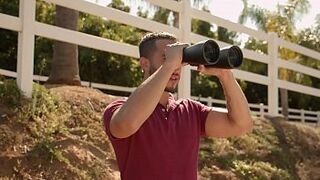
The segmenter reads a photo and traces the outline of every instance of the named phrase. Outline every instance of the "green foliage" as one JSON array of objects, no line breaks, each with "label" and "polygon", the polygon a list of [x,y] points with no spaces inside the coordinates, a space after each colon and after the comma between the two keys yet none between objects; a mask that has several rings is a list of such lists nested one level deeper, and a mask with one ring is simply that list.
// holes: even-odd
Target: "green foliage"
[{"label": "green foliage", "polygon": [[17,16],[18,18],[19,14],[19,0],[9,0],[11,1],[5,0],[0,0],[0,13],[9,14],[7,15]]},{"label": "green foliage", "polygon": [[[308,0],[288,0],[286,4],[282,5],[279,5],[277,11],[270,11],[254,5],[249,6],[247,0],[243,0],[244,8],[238,22],[243,23],[250,19],[254,22],[258,29],[267,32],[276,32],[280,38],[305,46],[312,49],[319,50],[319,27],[308,28],[297,34],[296,32],[295,23],[304,15],[308,12],[310,5]],[[283,68],[279,68],[279,78],[284,80],[315,87],[315,88],[320,87],[320,80],[306,75]],[[304,56],[285,48],[281,47],[279,50],[279,57],[285,60],[297,62],[313,68],[319,69],[320,65],[319,61]],[[311,106],[312,110],[316,107],[313,102],[308,100],[313,97],[305,95],[299,94],[300,97],[307,97],[305,98],[298,98],[298,96],[289,96],[288,103],[289,101],[289,107],[309,109]],[[247,43],[246,41],[245,47],[265,54],[267,53],[267,44],[264,42],[260,42],[252,38],[251,37]],[[265,65],[244,61],[243,66],[240,68],[245,70],[252,69],[251,72],[266,74],[267,70]],[[249,99],[252,99],[250,93],[245,92]],[[316,98],[317,103],[320,103],[320,98]],[[265,92],[261,90],[258,90],[258,92]]]},{"label": "green foliage", "polygon": [[259,180],[267,180],[271,179],[278,180],[282,180],[291,179],[291,178],[288,172],[284,170],[278,168],[270,164],[270,163],[258,161],[257,162],[253,162],[239,161],[237,160],[233,162],[234,170],[240,174],[242,178],[246,179]]},{"label": "green foliage", "polygon": [[18,87],[15,80],[9,79],[4,79],[3,82],[0,82],[0,102],[12,108],[15,107],[20,106],[21,104],[22,97],[22,93]]},{"label": "green foliage", "polygon": [[[302,157],[295,157],[290,150],[294,147],[284,145],[281,139],[290,139],[292,135],[290,134],[285,134],[289,137],[284,137],[283,134],[279,134],[279,130],[267,121],[259,120],[254,120],[255,127],[252,133],[238,137],[226,138],[206,138],[202,141],[199,154],[199,168],[200,170],[214,166],[222,170],[232,171],[236,173],[239,178],[244,179],[295,179],[295,163],[298,163]],[[294,143],[298,146],[305,147],[300,143]],[[303,155],[303,158],[308,158],[308,155]],[[314,150],[310,150],[310,152],[315,152]],[[306,138],[304,137],[300,139]]]},{"label": "green foliage", "polygon": [[50,3],[48,3],[42,0],[37,0],[36,3],[36,20],[40,22],[48,24],[52,24],[53,26],[54,22],[55,10],[55,5]]},{"label": "green foliage", "polygon": [[23,106],[20,111],[19,116],[19,121],[28,127],[32,135],[37,138],[46,140],[47,139],[51,139],[53,135],[60,134],[66,131],[64,123],[70,115],[70,108],[67,104],[63,102],[56,96],[52,94],[44,87],[35,83],[33,87],[33,92],[31,101]]},{"label": "green foliage", "polygon": [[211,31],[212,25],[210,23],[197,19],[192,19],[191,26],[192,24],[192,32],[205,36],[212,38],[216,38],[216,34],[215,34]]},{"label": "green foliage", "polygon": [[12,31],[0,29],[0,68],[3,69],[14,71],[16,71],[17,63],[17,55],[18,33]]},{"label": "green foliage", "polygon": [[221,41],[234,45],[237,45],[234,39],[237,37],[237,33],[232,31],[227,30],[226,28],[222,27],[219,26],[217,32],[217,38],[220,42]]},{"label": "green foliage", "polygon": [[198,72],[193,71],[192,74],[191,79],[193,83],[192,82],[191,94],[194,95],[199,95],[203,97],[209,97],[207,96],[215,97],[215,95],[217,91],[214,91],[218,86],[215,82],[211,81],[208,76],[203,75],[198,73]]},{"label": "green foliage", "polygon": [[130,7],[125,5],[122,0],[112,0],[112,2],[107,6],[110,7],[126,12],[130,12]]},{"label": "green foliage", "polygon": [[30,156],[35,156],[39,157],[44,158],[50,162],[51,163],[55,160],[57,160],[61,162],[68,163],[69,161],[68,159],[64,157],[61,151],[55,146],[53,142],[47,139],[44,139],[44,140],[37,142],[37,143],[29,153]]},{"label": "green foliage", "polygon": [[[94,82],[132,87],[137,86],[140,82],[142,78],[142,74],[140,70],[138,61],[133,58],[116,54],[106,52],[80,47],[79,52],[80,75],[82,79],[87,81]],[[135,28],[120,24],[116,22],[112,21],[103,21],[100,17],[96,17],[91,15],[81,13],[80,15],[81,19],[79,25],[80,23],[80,30],[83,32],[113,40],[130,44],[137,45],[139,42],[143,32]]]},{"label": "green foliage", "polygon": [[[50,72],[53,55],[53,40],[37,36],[36,36],[35,40],[34,71],[35,74],[45,76],[49,76]],[[55,6],[53,4],[47,3],[42,0],[37,0],[36,5],[36,20],[40,22],[53,25],[54,23],[55,10]]]},{"label": "green foliage", "polygon": [[164,8],[160,8],[159,6],[159,8],[155,13],[153,19],[154,20],[161,23],[166,24],[168,24],[168,19],[170,11],[170,10]]}]

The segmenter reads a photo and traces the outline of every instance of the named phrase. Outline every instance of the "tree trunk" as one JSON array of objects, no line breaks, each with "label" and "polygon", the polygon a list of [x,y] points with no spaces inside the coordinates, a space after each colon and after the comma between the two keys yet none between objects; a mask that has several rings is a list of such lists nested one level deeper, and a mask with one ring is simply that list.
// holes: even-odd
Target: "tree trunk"
[{"label": "tree trunk", "polygon": [[[78,46],[76,45],[59,41],[55,41],[53,48],[53,58],[50,75],[47,81],[48,84],[58,84],[77,85],[81,85],[79,73],[78,56]],[[56,7],[55,25],[68,29],[73,30],[77,30],[77,26],[79,14],[79,12],[74,10],[59,6]]]},{"label": "tree trunk", "polygon": [[173,14],[174,18],[173,26],[177,28],[179,28],[179,13],[174,12]]},{"label": "tree trunk", "polygon": [[280,88],[280,97],[281,101],[282,113],[283,117],[284,115],[285,120],[288,120],[288,114],[289,116],[288,107],[288,91],[289,90]]}]

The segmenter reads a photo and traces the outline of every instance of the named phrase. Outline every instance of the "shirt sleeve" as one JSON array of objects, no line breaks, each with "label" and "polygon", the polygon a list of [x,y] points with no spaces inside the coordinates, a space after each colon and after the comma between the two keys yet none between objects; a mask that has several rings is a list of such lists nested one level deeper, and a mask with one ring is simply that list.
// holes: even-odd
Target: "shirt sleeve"
[{"label": "shirt sleeve", "polygon": [[206,121],[208,114],[211,110],[211,107],[209,107],[197,101],[191,100],[190,101],[192,102],[194,109],[197,114],[198,120],[198,125],[200,129],[200,136],[204,137],[205,135],[206,137],[205,124],[206,126]]},{"label": "shirt sleeve", "polygon": [[126,98],[122,98],[122,99],[117,100],[109,104],[106,108],[103,115],[103,122],[104,130],[107,135],[111,141],[116,141],[121,139],[123,138],[118,138],[112,135],[110,131],[110,121],[112,116],[115,111],[119,108],[126,102]]}]

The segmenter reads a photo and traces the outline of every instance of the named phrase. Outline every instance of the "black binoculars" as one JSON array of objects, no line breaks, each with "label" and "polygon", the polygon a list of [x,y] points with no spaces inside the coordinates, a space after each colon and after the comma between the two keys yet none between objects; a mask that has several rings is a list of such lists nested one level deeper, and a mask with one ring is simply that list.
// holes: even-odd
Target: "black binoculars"
[{"label": "black binoculars", "polygon": [[183,59],[182,61],[187,63],[193,66],[196,66],[201,64],[207,67],[211,67],[220,68],[230,69],[239,67],[242,63],[243,59],[243,54],[241,50],[238,46],[233,46],[222,48],[221,50],[216,42],[212,40],[206,40],[208,41],[201,42],[185,48],[183,51]]}]

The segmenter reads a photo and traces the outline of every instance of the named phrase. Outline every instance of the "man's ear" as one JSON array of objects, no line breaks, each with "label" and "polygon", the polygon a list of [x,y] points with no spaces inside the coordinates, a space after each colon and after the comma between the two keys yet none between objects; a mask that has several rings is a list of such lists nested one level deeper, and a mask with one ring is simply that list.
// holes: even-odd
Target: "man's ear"
[{"label": "man's ear", "polygon": [[140,63],[141,69],[142,67],[143,72],[148,72],[150,68],[150,63],[149,59],[144,57],[140,57],[139,61]]}]

